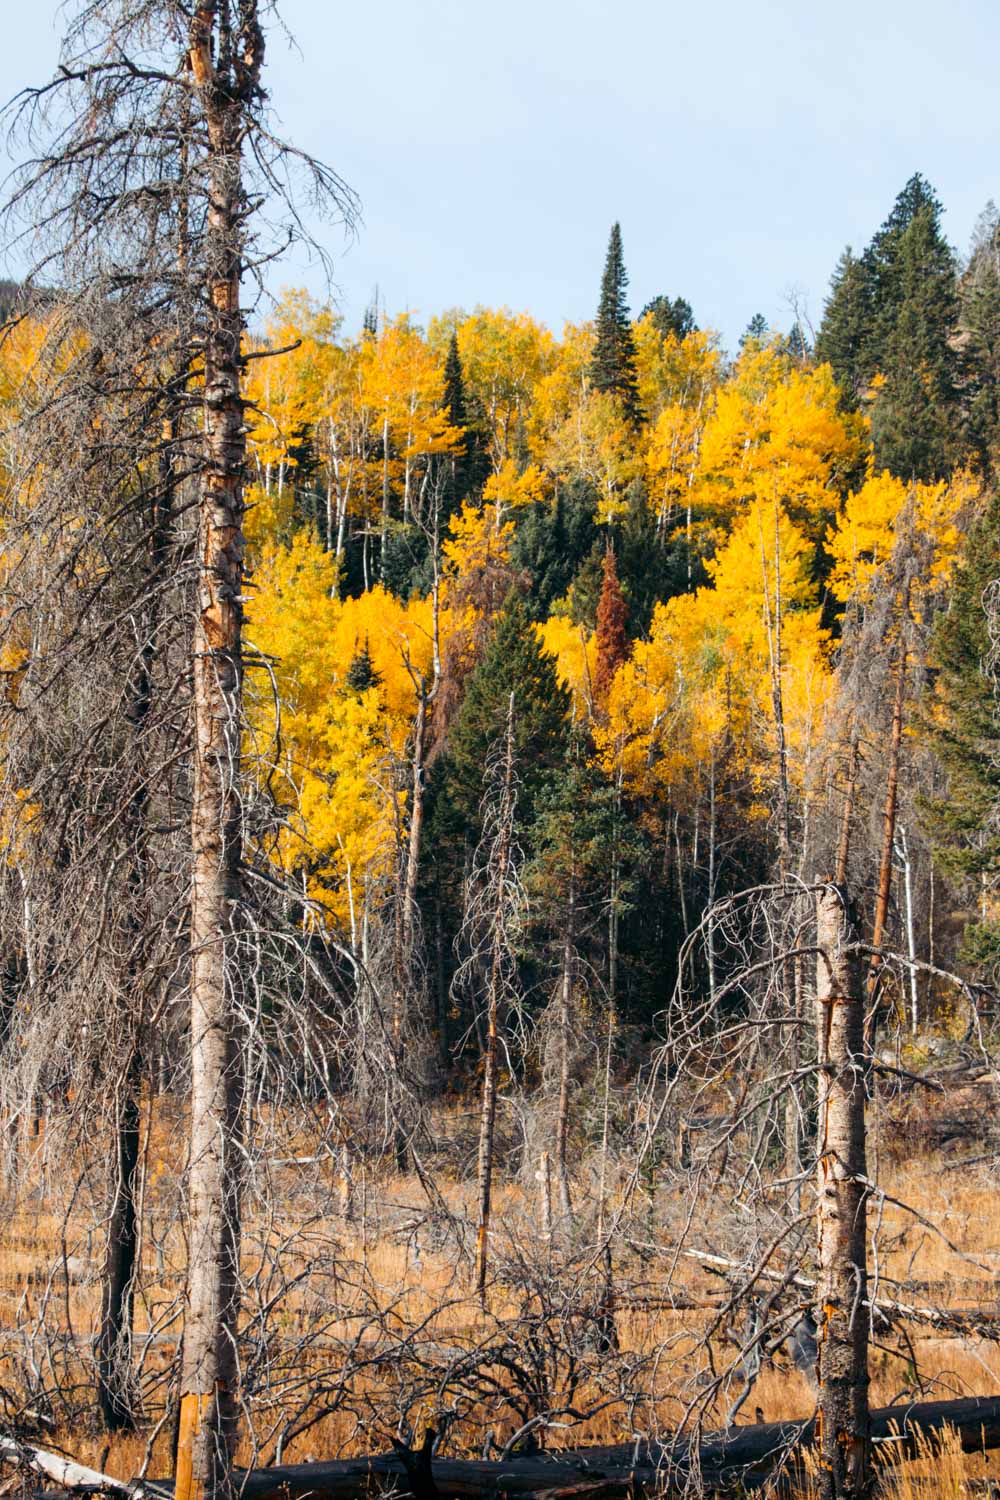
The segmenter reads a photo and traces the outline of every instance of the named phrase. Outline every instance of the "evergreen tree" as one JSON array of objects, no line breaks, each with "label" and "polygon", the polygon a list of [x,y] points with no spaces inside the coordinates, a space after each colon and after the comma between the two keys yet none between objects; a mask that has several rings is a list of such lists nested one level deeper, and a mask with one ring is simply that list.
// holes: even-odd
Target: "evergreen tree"
[{"label": "evergreen tree", "polygon": [[674,336],[680,341],[698,329],[691,306],[686,299],[679,297],[672,300],[668,297],[661,294],[652,299],[641,311],[640,320],[648,315],[652,316],[653,322],[661,337]]},{"label": "evergreen tree", "polygon": [[877,465],[905,479],[932,480],[946,475],[961,455],[956,338],[958,311],[955,256],[941,233],[941,204],[926,179],[915,173],[900,193],[889,215],[859,260],[846,251],[834,275],[817,344],[817,358],[830,362],[848,406],[869,405]]},{"label": "evergreen tree", "polygon": [[482,660],[469,677],[463,702],[450,732],[445,770],[446,794],[463,827],[478,836],[480,802],[483,794],[483,771],[489,751],[504,731],[511,692],[515,695],[514,747],[522,785],[518,806],[520,827],[530,824],[536,795],[547,773],[564,751],[570,703],[569,693],[559,684],[553,659],[543,651],[523,597],[513,590],[499,615]]},{"label": "evergreen tree", "polygon": [[947,476],[960,454],[956,430],[960,427],[955,342],[958,317],[955,256],[941,233],[939,202],[921,178],[910,179],[893,212],[868,252],[877,345],[870,356],[874,370],[885,377],[872,405],[872,430],[877,463],[905,479],[933,480]]},{"label": "evergreen tree", "polygon": [[988,481],[995,481],[1000,460],[1000,214],[992,200],[980,216],[974,233],[969,262],[960,284],[960,322],[962,338],[963,391],[967,420],[967,434],[977,465]]},{"label": "evergreen tree", "polygon": [[595,390],[610,393],[619,399],[626,417],[636,427],[642,419],[636,370],[636,353],[626,294],[628,279],[624,264],[620,226],[617,222],[612,226],[602,281],[600,299],[596,322],[596,339],[590,367],[590,379]]},{"label": "evergreen tree", "polygon": [[790,357],[800,365],[809,361],[811,351],[805,334],[800,321],[797,318],[785,340],[785,346]]},{"label": "evergreen tree", "polygon": [[854,256],[849,245],[843,253],[834,272],[821,326],[817,335],[815,352],[818,363],[829,363],[841,391],[844,406],[856,411],[867,386],[869,377],[864,352],[869,320],[869,284],[862,261]]},{"label": "evergreen tree", "polygon": [[371,688],[380,686],[382,681],[381,675],[375,667],[370,654],[368,638],[351,661],[344,678],[344,691],[359,696]]},{"label": "evergreen tree", "polygon": [[529,573],[532,581],[526,604],[537,619],[547,618],[556,602],[568,593],[576,572],[594,545],[597,528],[597,491],[588,479],[576,476],[557,486],[553,499],[522,507],[516,513],[516,532],[510,560],[516,571]]},{"label": "evergreen tree", "polygon": [[995,584],[1000,543],[1000,496],[993,495],[983,516],[971,528],[953,584],[950,607],[935,623],[932,652],[941,665],[936,684],[936,714],[927,731],[948,778],[947,796],[930,802],[927,809],[938,863],[949,874],[972,882],[979,919],[969,924],[966,933],[966,956],[995,981],[1000,965],[1000,923],[996,915],[996,895],[1000,882],[1000,707],[995,670],[988,669],[992,644],[987,611],[987,588]]},{"label": "evergreen tree", "polygon": [[490,471],[490,465],[479,427],[467,396],[457,337],[453,329],[444,366],[444,383],[442,406],[450,425],[464,430],[459,452],[448,457],[451,470],[442,521],[442,530],[448,519],[468,497],[479,491]]},{"label": "evergreen tree", "polygon": [[594,676],[594,691],[596,700],[600,703],[605,702],[616,671],[629,654],[627,627],[628,610],[619,581],[613,547],[607,546],[604,557],[602,586],[596,621],[596,658]]},{"label": "evergreen tree", "polygon": [[739,341],[739,347],[741,351],[749,342],[761,343],[765,341],[768,335],[769,327],[767,320],[762,313],[756,313],[751,319]]}]

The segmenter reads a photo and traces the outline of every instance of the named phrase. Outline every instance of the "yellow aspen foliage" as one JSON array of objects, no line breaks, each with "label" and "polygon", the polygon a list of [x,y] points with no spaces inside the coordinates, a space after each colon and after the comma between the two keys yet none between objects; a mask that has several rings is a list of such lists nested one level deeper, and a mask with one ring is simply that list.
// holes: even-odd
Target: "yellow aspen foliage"
[{"label": "yellow aspen foliage", "polygon": [[862,419],[839,410],[839,394],[828,365],[809,370],[795,363],[776,341],[762,345],[749,340],[730,377],[719,390],[701,438],[696,494],[698,504],[725,525],[754,500],[778,501],[817,541],[837,508],[837,480],[859,464],[866,449],[867,427]]},{"label": "yellow aspen foliage", "polygon": [[456,334],[466,393],[482,416],[485,426],[484,436],[494,471],[499,472],[506,461],[514,456],[525,431],[536,387],[554,360],[555,346],[551,332],[527,314],[479,307],[471,314],[454,312],[432,321],[429,328],[429,341],[441,365],[453,329]]},{"label": "yellow aspen foliage", "polygon": [[853,597],[863,604],[871,597],[903,531],[908,532],[910,542],[920,548],[925,561],[916,584],[916,595],[946,583],[956,559],[962,532],[960,520],[979,494],[978,482],[966,471],[961,471],[948,481],[907,484],[886,471],[870,474],[861,488],[849,496],[834,525],[827,531],[826,550],[833,562],[829,583],[832,594],[843,604]]},{"label": "yellow aspen foliage", "polygon": [[[809,563],[813,551],[804,533],[780,508],[753,502],[709,566],[710,584],[656,607],[648,641],[636,643],[632,657],[617,673],[609,697],[608,723],[598,731],[598,749],[608,773],[618,769],[637,792],[675,797],[703,785],[707,770],[725,749],[730,763],[763,787],[773,770],[775,738],[773,672],[779,666],[785,709],[785,727],[799,785],[804,784],[806,762],[812,769],[831,692],[827,633],[821,628]],[[780,663],[778,658],[780,597]]]},{"label": "yellow aspen foliage", "polygon": [[706,413],[712,396],[722,379],[724,366],[715,335],[706,331],[694,331],[681,340],[672,333],[661,335],[650,313],[635,324],[633,332],[636,354],[636,370],[642,407],[651,424],[655,424],[661,413],[668,407],[677,406],[689,411]]},{"label": "yellow aspen foliage", "polygon": [[582,476],[589,480],[598,492],[598,518],[605,522],[623,511],[627,503],[624,492],[627,485],[641,470],[641,458],[635,433],[624,415],[620,402],[612,394],[590,390],[549,438],[544,455],[546,466],[559,477]]},{"label": "yellow aspen foliage", "polygon": [[555,659],[556,670],[560,683],[572,692],[574,715],[580,719],[590,718],[592,712],[594,671],[596,663],[596,645],[595,634],[584,626],[577,624],[567,615],[554,614],[536,627],[543,650]]},{"label": "yellow aspen foliage", "polygon": [[463,433],[450,426],[441,405],[444,383],[442,365],[419,330],[405,313],[388,323],[376,336],[363,339],[360,349],[361,400],[377,414],[376,427],[381,431],[386,455],[386,473],[401,495],[403,518],[408,518],[414,506],[414,490],[417,461],[435,454],[457,452]]},{"label": "yellow aspen foliage", "polygon": [[[334,342],[339,322],[329,308],[313,301],[305,291],[286,291],[264,326],[263,338],[250,352],[266,356],[250,361],[247,374],[249,448],[259,484],[266,492],[283,491],[288,470],[298,464],[296,450],[308,428],[318,421],[325,389],[335,355]],[[288,351],[268,356],[267,349]]]},{"label": "yellow aspen foliage", "polygon": [[533,463],[521,472],[513,459],[507,459],[499,471],[488,478],[483,488],[483,500],[494,507],[495,518],[504,519],[509,512],[544,499],[548,486],[547,475]]},{"label": "yellow aspen foliage", "polygon": [[[265,546],[254,574],[254,592],[247,614],[247,641],[251,671],[249,759],[284,813],[284,825],[274,855],[286,874],[293,875],[338,931],[354,931],[368,889],[391,868],[400,802],[392,765],[403,755],[416,707],[415,676],[429,671],[433,653],[433,624],[430,600],[405,603],[380,588],[343,602],[335,597],[337,562],[312,533],[303,529],[285,546]],[[372,665],[373,685],[354,693],[346,685],[347,669],[364,649]]]}]

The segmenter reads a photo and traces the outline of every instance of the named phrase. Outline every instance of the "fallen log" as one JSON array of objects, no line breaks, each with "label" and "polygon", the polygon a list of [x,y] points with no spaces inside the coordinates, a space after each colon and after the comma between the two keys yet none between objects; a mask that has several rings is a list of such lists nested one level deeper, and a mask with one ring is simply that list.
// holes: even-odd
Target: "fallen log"
[{"label": "fallen log", "polygon": [[[380,1456],[283,1465],[236,1475],[241,1500],[366,1500],[384,1484],[387,1488],[411,1478],[418,1459],[423,1481],[443,1500],[473,1500],[508,1496],[534,1500],[587,1495],[590,1500],[636,1493],[651,1495],[682,1488],[698,1472],[703,1489],[716,1491],[757,1486],[814,1441],[814,1418],[741,1426],[703,1435],[695,1454],[684,1438],[514,1456],[504,1461],[460,1460],[397,1452]],[[894,1463],[916,1455],[919,1440],[950,1429],[956,1433],[964,1452],[1000,1449],[1000,1397],[977,1397],[882,1408],[872,1413],[872,1436],[879,1461]],[[120,1481],[28,1443],[0,1437],[0,1460],[25,1464],[66,1491],[78,1494],[108,1493],[132,1500],[173,1500],[173,1480]]]},{"label": "fallen log", "polygon": [[[1000,1312],[993,1309],[957,1309],[918,1305],[883,1297],[865,1302],[876,1324],[891,1325],[894,1320],[916,1323],[958,1336],[973,1336],[1000,1343]],[[777,1284],[785,1283],[799,1290],[815,1293],[816,1280],[797,1274],[787,1275],[765,1266],[753,1272],[752,1279]],[[680,1254],[699,1262],[708,1270],[729,1269],[745,1273],[739,1263],[729,1258],[685,1248]]]},{"label": "fallen log", "polygon": [[[440,1500],[480,1500],[485,1497],[543,1500],[588,1496],[590,1500],[637,1494],[650,1495],[681,1489],[698,1472],[704,1490],[719,1491],[757,1486],[814,1441],[814,1419],[749,1425],[703,1435],[695,1454],[685,1439],[517,1455],[501,1462],[432,1458],[429,1478]],[[409,1478],[407,1464],[398,1452],[374,1457],[286,1465],[237,1474],[238,1492],[244,1500],[365,1500],[375,1492]],[[977,1397],[882,1408],[872,1413],[872,1436],[879,1461],[894,1463],[916,1455],[918,1440],[951,1429],[958,1435],[964,1453],[1000,1448],[1000,1397]],[[139,1488],[110,1482],[133,1500],[173,1500],[173,1480],[145,1480]]]},{"label": "fallen log", "polygon": [[62,1489],[76,1494],[107,1493],[130,1496],[132,1500],[150,1500],[142,1483],[120,1481],[67,1458],[60,1454],[41,1449],[32,1444],[0,1436],[0,1461],[24,1466],[52,1481]]}]

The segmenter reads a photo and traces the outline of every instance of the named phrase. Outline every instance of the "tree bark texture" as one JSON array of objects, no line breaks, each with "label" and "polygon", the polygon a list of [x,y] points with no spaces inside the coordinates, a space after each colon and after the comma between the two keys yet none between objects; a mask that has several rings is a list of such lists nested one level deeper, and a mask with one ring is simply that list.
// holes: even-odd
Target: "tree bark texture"
[{"label": "tree bark texture", "polygon": [[844,889],[828,883],[817,892],[817,969],[816,1014],[818,1067],[817,1213],[818,1269],[816,1296],[818,1403],[819,1489],[824,1500],[867,1496],[872,1485],[868,1361],[870,1315],[867,1303],[866,1240],[867,1187],[865,1141],[864,994],[856,952],[850,951],[855,936]]},{"label": "tree bark texture", "polygon": [[198,575],[194,651],[194,762],[192,807],[191,966],[191,1141],[189,1171],[190,1251],[177,1463],[177,1500],[200,1500],[229,1490],[236,1428],[236,1325],[239,1307],[241,1056],[238,1036],[235,945],[240,904],[241,839],[240,750],[242,716],[243,479],[245,436],[241,380],[241,223],[245,208],[241,168],[241,129],[246,109],[256,95],[263,47],[254,0],[246,0],[234,19],[225,0],[204,0],[192,11],[188,56],[208,139],[206,336],[204,359],[204,463],[199,504]]}]

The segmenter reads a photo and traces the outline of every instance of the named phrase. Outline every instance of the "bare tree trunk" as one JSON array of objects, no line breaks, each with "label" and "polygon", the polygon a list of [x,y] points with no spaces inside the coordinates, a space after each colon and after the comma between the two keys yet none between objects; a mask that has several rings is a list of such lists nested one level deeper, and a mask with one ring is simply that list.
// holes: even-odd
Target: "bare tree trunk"
[{"label": "bare tree trunk", "polygon": [[843,886],[847,883],[851,833],[851,828],[860,768],[860,737],[856,729],[852,732],[848,771],[848,779],[840,827],[835,880],[838,885]]},{"label": "bare tree trunk", "polygon": [[[558,1017],[559,1033],[559,1090],[556,1132],[556,1172],[560,1211],[568,1226],[572,1213],[572,1206],[569,1183],[568,1158],[571,1035],[570,1020],[572,997],[573,948],[571,916],[568,922],[563,954],[563,971],[561,979]],[[574,901],[571,893],[570,904],[572,913]]]},{"label": "bare tree trunk", "polygon": [[[139,654],[129,688],[128,716],[132,726],[135,788],[127,809],[133,854],[129,883],[131,898],[128,966],[133,1013],[124,1019],[130,1050],[115,1095],[114,1150],[97,1356],[98,1399],[105,1425],[110,1432],[134,1425],[131,1340],[140,1220],[136,1204],[142,1064],[140,1034],[143,1022],[148,944],[149,812],[147,731],[151,712],[162,586],[167,572],[172,541],[180,394],[187,371],[171,380],[168,409],[162,425],[157,487],[150,516],[150,566]],[[179,260],[181,272],[186,268],[187,208],[184,204],[180,229]]]},{"label": "bare tree trunk", "polygon": [[[883,831],[878,884],[872,935],[873,952],[868,965],[867,990],[869,1001],[875,997],[882,960],[880,949],[884,939],[889,910],[897,812],[898,788],[906,689],[907,652],[903,635],[903,621],[908,611],[908,600],[901,616],[899,648],[883,817]],[[874,1012],[870,1024],[869,1046],[873,1048],[875,1023]]]},{"label": "bare tree trunk", "polygon": [[540,1236],[547,1250],[551,1248],[552,1240],[552,1204],[550,1159],[548,1151],[543,1151],[540,1157],[539,1168],[535,1178],[539,1184],[539,1214]]},{"label": "bare tree trunk", "polygon": [[[241,897],[242,807],[240,793],[240,744],[242,711],[243,478],[245,435],[241,382],[240,236],[244,209],[241,166],[241,116],[256,92],[264,45],[253,0],[240,6],[238,36],[229,36],[230,14],[223,0],[201,0],[190,21],[189,58],[208,137],[209,194],[205,234],[208,271],[204,365],[204,464],[199,510],[199,570],[194,643],[194,767],[192,797],[191,976],[191,1141],[189,1171],[190,1248],[175,1500],[199,1500],[229,1491],[236,1432],[236,1325],[239,1307],[241,1063],[237,1032],[235,937]],[[225,75],[219,76],[216,62],[229,61]]]},{"label": "bare tree trunk", "polygon": [[866,1496],[872,1487],[869,1402],[868,1351],[870,1317],[867,1302],[866,1235],[867,1202],[865,1137],[864,994],[857,955],[848,949],[855,939],[844,889],[828,883],[817,893],[817,975],[816,1016],[819,1075],[817,1161],[818,1272],[816,1294],[819,1399],[818,1440],[820,1450],[819,1489],[824,1500]]},{"label": "bare tree trunk", "polygon": [[131,1344],[138,1235],[136,1196],[139,1158],[140,1118],[139,1096],[140,1074],[138,1051],[134,1051],[116,1092],[114,1132],[114,1168],[103,1277],[100,1331],[97,1346],[97,1372],[98,1398],[105,1426],[110,1432],[132,1427],[134,1421],[131,1369]]},{"label": "bare tree trunk", "polygon": [[496,852],[496,904],[492,922],[490,968],[487,985],[487,1021],[478,1159],[479,1216],[477,1235],[476,1288],[481,1302],[485,1303],[498,1075],[498,1013],[505,942],[507,883],[513,833],[514,694],[511,694],[507,725],[501,801]]}]

